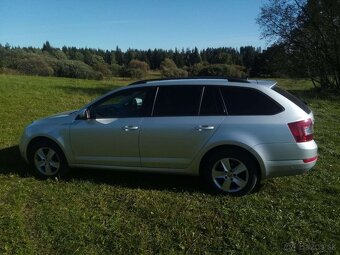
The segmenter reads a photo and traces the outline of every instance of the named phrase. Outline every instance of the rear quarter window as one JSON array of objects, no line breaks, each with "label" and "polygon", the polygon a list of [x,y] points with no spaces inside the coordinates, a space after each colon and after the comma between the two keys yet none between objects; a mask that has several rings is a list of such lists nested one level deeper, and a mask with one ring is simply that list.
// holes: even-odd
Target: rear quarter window
[{"label": "rear quarter window", "polygon": [[281,105],[262,92],[252,88],[236,87],[224,87],[220,89],[227,109],[228,115],[272,115],[277,114],[283,111],[284,109]]},{"label": "rear quarter window", "polygon": [[292,102],[303,110],[308,114],[312,111],[311,110],[307,105],[307,104],[295,96],[288,92],[276,86],[275,85],[272,89]]}]

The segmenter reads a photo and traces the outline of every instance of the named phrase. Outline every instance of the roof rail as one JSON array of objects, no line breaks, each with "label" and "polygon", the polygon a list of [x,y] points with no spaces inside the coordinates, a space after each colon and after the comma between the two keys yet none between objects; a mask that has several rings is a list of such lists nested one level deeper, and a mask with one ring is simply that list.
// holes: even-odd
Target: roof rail
[{"label": "roof rail", "polygon": [[228,81],[229,82],[236,82],[245,83],[249,83],[251,82],[246,79],[236,78],[232,78],[224,76],[194,76],[190,77],[185,77],[169,78],[151,79],[142,80],[134,82],[127,86],[134,85],[144,84],[148,82],[160,81],[175,80],[179,80],[198,79],[224,79]]}]

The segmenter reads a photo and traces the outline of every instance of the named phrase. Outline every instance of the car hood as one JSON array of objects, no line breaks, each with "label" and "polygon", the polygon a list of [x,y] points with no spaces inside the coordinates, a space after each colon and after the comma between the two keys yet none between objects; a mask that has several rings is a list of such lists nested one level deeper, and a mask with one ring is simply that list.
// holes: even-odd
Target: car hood
[{"label": "car hood", "polygon": [[70,110],[72,111],[68,111],[60,113],[55,114],[42,119],[37,120],[32,123],[33,124],[47,124],[51,123],[56,124],[63,124],[72,122],[77,114],[79,110]]}]

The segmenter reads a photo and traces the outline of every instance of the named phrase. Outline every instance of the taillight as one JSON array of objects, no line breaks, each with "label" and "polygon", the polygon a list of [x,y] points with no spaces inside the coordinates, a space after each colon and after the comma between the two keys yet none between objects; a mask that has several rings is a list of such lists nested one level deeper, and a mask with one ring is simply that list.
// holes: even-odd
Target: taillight
[{"label": "taillight", "polygon": [[305,142],[313,140],[313,124],[311,119],[309,118],[310,119],[295,122],[289,123],[288,124],[290,130],[296,141],[297,142]]}]

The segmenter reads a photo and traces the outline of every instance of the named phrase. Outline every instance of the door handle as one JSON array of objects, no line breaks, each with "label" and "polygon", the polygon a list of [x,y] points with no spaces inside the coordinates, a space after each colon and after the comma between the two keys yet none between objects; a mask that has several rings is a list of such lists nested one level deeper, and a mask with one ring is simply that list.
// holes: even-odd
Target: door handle
[{"label": "door handle", "polygon": [[214,126],[206,125],[200,125],[196,127],[196,130],[200,131],[204,131],[213,130],[214,128]]},{"label": "door handle", "polygon": [[124,126],[123,129],[125,131],[138,130],[139,127],[137,126]]}]

